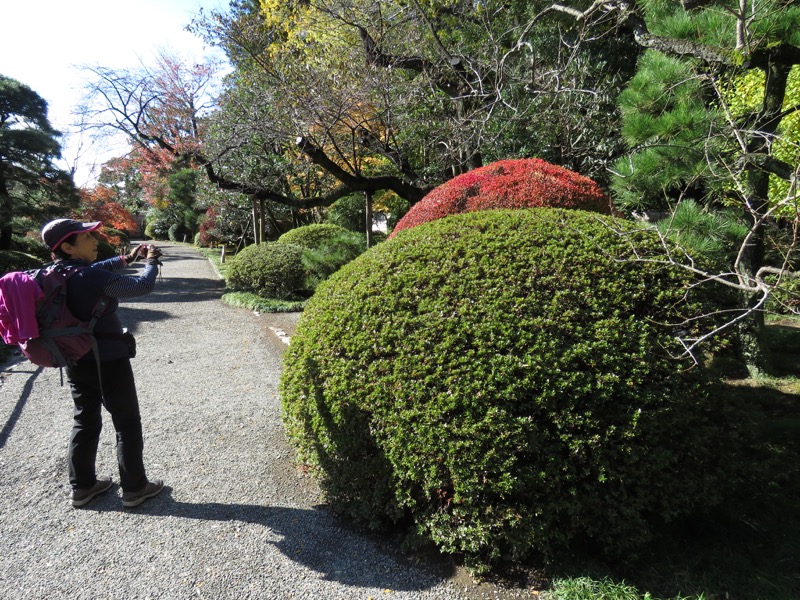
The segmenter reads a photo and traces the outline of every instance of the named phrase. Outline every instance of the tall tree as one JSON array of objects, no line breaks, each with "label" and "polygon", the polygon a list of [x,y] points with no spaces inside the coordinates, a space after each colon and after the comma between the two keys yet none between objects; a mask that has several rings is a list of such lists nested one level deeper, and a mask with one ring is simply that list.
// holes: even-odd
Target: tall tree
[{"label": "tall tree", "polygon": [[[212,13],[194,27],[225,48],[235,68],[229,93],[215,119],[222,125],[215,130],[226,160],[236,154],[252,157],[251,151],[261,146],[300,172],[303,159],[328,176],[328,184],[314,189],[315,196],[294,196],[255,185],[239,189],[300,207],[323,206],[356,191],[371,194],[386,188],[413,202],[443,180],[481,164],[485,158],[537,155],[597,176],[622,147],[615,135],[614,91],[624,81],[629,61],[614,60],[615,55],[631,56],[632,40],[607,36],[577,46],[585,28],[563,24],[548,25],[548,39],[531,37],[527,19],[543,3],[467,2],[406,2],[323,0],[287,2],[246,0],[232,3],[231,13]],[[593,59],[601,68],[590,76],[585,68]],[[230,183],[219,160],[216,175]],[[562,39],[573,46],[563,51]]]},{"label": "tall tree", "polygon": [[[763,307],[773,288],[765,274],[785,275],[789,257],[785,255],[782,264],[774,265],[765,263],[765,225],[779,210],[791,216],[797,233],[799,211],[797,189],[800,160],[798,153],[777,153],[784,120],[800,110],[799,104],[786,101],[790,73],[800,62],[800,4],[778,0],[747,2],[740,0],[627,0],[623,2],[598,0],[589,5],[577,2],[553,4],[552,8],[584,22],[607,21],[609,16],[617,18],[620,26],[633,32],[638,43],[647,50],[638,66],[637,74],[621,98],[624,121],[624,132],[632,151],[617,164],[615,189],[625,208],[667,208],[687,198],[713,206],[737,206],[750,227],[730,272],[715,274],[714,278],[740,291],[743,311],[730,322],[742,325],[745,357],[753,371],[766,365],[768,357],[759,334],[763,327]],[[735,110],[731,105],[732,91],[747,73],[758,73],[764,85],[752,87],[751,110]],[[769,200],[770,176],[790,182],[785,196]]]},{"label": "tall tree", "polygon": [[78,197],[70,174],[57,168],[54,163],[60,156],[59,132],[52,128],[47,116],[47,104],[39,95],[27,86],[13,79],[0,75],[0,251],[11,247],[14,217],[21,215],[36,217],[43,221],[58,211],[65,212],[69,207],[77,205]]},{"label": "tall tree", "polygon": [[129,158],[119,157],[108,161],[102,166],[98,180],[99,185],[114,188],[117,201],[132,214],[138,214],[146,210],[148,204],[144,197],[141,183],[142,175],[136,166],[135,162]]},{"label": "tall tree", "polygon": [[97,69],[100,81],[93,91],[105,108],[93,115],[137,137],[152,157],[164,152],[202,164],[210,181],[222,189],[249,195],[255,208],[270,200],[302,211],[324,206],[357,192],[370,199],[387,190],[413,203],[446,179],[491,159],[537,155],[596,177],[620,151],[613,100],[632,63],[616,57],[633,55],[630,38],[600,35],[585,41],[587,29],[564,19],[553,24],[541,18],[547,11],[542,1],[510,4],[500,1],[315,0],[308,2],[236,0],[227,12],[210,12],[192,28],[225,49],[234,67],[218,112],[196,122],[205,130],[202,146],[178,145],[169,121],[148,114],[164,110],[166,98],[187,107],[180,93],[152,95],[154,78]]},{"label": "tall tree", "polygon": [[84,103],[80,110],[86,130],[100,136],[122,134],[131,143],[131,157],[142,177],[141,185],[145,195],[151,201],[159,199],[165,194],[165,180],[173,170],[197,165],[193,161],[199,150],[204,118],[215,108],[216,104],[219,65],[216,61],[188,66],[181,59],[161,52],[154,67],[119,71],[102,66],[86,68],[89,78],[86,88]]},{"label": "tall tree", "polygon": [[131,149],[127,156],[107,163],[103,175],[105,180],[112,179],[126,200],[140,210],[142,200],[155,209],[163,226],[179,225],[189,232],[197,228],[195,212],[178,201],[174,210],[169,210],[169,204],[178,197],[172,187],[172,182],[179,186],[186,180],[185,171],[202,168],[201,139],[205,119],[216,105],[219,64],[215,60],[204,64],[188,65],[173,55],[161,53],[153,67],[122,71],[101,67],[86,68],[90,75],[81,114],[87,130],[100,136],[122,134],[130,141]]}]

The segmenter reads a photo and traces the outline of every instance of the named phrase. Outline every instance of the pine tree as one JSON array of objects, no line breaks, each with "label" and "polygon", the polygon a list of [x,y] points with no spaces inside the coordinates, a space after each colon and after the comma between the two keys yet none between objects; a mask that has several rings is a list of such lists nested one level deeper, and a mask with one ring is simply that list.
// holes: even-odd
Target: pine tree
[{"label": "pine tree", "polygon": [[[789,102],[789,74],[800,61],[800,5],[774,0],[753,2],[694,0],[634,0],[621,3],[599,1],[583,12],[572,6],[557,5],[555,9],[583,20],[607,20],[610,14],[616,15],[646,51],[639,62],[636,75],[618,101],[623,114],[623,134],[631,151],[615,165],[614,191],[623,210],[671,210],[688,198],[709,207],[736,207],[750,228],[733,267],[734,275],[727,280],[742,293],[742,308],[750,312],[742,323],[743,355],[753,371],[767,365],[768,356],[758,334],[763,330],[763,305],[769,292],[758,272],[775,267],[765,262],[765,224],[775,213],[776,201],[791,207],[794,220],[797,214],[796,180],[800,169],[800,155],[779,152],[783,121],[800,110],[800,104]],[[732,90],[752,71],[762,74],[763,87],[754,87],[749,110],[734,110],[731,105]],[[789,195],[769,200],[770,176],[793,182]]]},{"label": "pine tree", "polygon": [[71,175],[57,168],[52,162],[60,157],[59,132],[53,129],[47,117],[47,104],[37,93],[16,80],[0,75],[0,250],[11,249],[13,220],[16,215],[37,216],[47,218],[56,210],[76,204],[78,199]]}]

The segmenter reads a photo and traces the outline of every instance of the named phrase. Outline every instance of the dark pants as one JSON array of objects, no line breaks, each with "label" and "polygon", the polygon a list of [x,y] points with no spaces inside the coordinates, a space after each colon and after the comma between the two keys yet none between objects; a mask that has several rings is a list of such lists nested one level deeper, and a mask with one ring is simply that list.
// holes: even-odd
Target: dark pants
[{"label": "dark pants", "polygon": [[74,420],[69,449],[69,479],[73,489],[88,489],[96,483],[95,461],[102,427],[101,407],[104,406],[111,416],[116,433],[116,447],[122,491],[136,491],[148,484],[143,461],[143,436],[137,395],[130,360],[126,359],[101,362],[102,383],[98,378],[96,363],[93,356],[90,360],[84,360],[74,367],[66,368],[74,404]]}]

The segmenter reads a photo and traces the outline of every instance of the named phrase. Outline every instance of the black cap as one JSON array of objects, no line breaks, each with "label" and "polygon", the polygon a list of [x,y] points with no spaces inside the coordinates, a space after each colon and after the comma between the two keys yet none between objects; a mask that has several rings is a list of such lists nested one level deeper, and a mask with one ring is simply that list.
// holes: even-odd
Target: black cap
[{"label": "black cap", "polygon": [[51,251],[56,249],[67,238],[73,234],[95,230],[102,226],[102,222],[93,222],[85,223],[70,219],[58,219],[48,223],[42,228],[41,235],[45,244]]}]

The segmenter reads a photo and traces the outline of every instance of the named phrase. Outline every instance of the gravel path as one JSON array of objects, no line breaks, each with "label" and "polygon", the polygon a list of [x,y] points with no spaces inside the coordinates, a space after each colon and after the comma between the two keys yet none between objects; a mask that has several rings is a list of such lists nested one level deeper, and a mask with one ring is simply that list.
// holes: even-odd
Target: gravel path
[{"label": "gravel path", "polygon": [[[70,507],[66,455],[72,416],[68,386],[61,387],[58,369],[41,369],[17,357],[0,368],[0,598],[79,598],[106,599],[183,598],[444,599],[476,597],[476,588],[453,579],[453,571],[437,566],[417,566],[400,554],[385,550],[386,542],[354,529],[322,507],[317,487],[295,469],[280,419],[277,389],[283,344],[275,329],[291,334],[299,314],[256,315],[221,303],[222,285],[208,261],[190,247],[166,245],[162,280],[151,295],[122,305],[122,319],[137,337],[139,354],[133,361],[143,416],[146,465],[151,478],[163,478],[167,487],[161,495],[134,509],[122,509],[118,484],[80,510]],[[104,413],[105,426],[98,455],[98,472],[118,480],[110,418]],[[497,591],[485,591],[479,597],[496,597]]]}]

